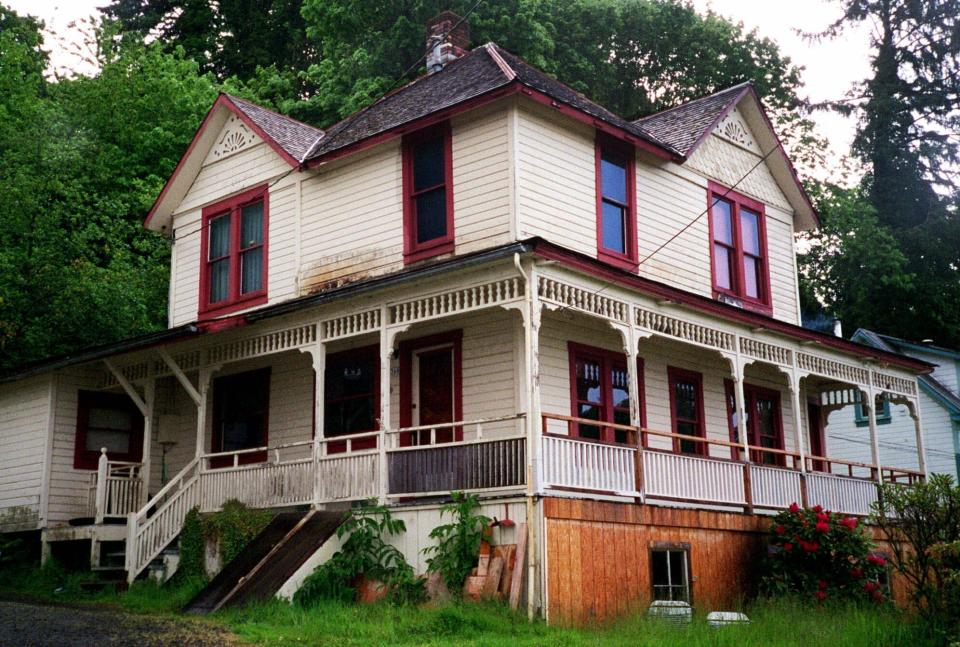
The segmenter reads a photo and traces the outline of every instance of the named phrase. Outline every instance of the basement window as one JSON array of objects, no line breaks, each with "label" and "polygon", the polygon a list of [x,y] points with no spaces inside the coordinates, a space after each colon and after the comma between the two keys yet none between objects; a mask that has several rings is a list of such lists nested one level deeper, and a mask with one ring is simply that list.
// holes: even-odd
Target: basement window
[{"label": "basement window", "polygon": [[404,257],[406,264],[454,251],[454,234],[452,180],[452,142],[449,124],[443,123],[406,136],[403,142],[404,241]]},{"label": "basement window", "polygon": [[653,600],[678,601],[690,603],[689,550],[685,548],[678,547],[669,549],[653,548],[650,553],[652,596]]}]

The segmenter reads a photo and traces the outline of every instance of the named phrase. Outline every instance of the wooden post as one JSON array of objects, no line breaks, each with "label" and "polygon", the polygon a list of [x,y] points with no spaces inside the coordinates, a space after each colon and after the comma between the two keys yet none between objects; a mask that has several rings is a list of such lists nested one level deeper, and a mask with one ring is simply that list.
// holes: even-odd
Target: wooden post
[{"label": "wooden post", "polygon": [[[866,392],[861,390],[861,406],[866,407],[871,443],[872,462],[873,466],[871,477],[882,485],[882,477],[878,433],[876,419],[876,395],[873,383],[873,372],[869,371],[870,385]],[[862,402],[864,398],[868,399],[866,403]]]},{"label": "wooden post", "polygon": [[[313,491],[312,498],[314,506],[318,505],[322,489],[321,484],[320,461],[322,449],[322,441],[325,437],[325,377],[326,355],[326,343],[318,340],[312,348],[305,350],[311,355],[314,374],[314,441],[312,445],[313,485]],[[322,324],[317,324],[317,331],[322,330]]]},{"label": "wooden post", "polygon": [[208,393],[211,380],[213,373],[217,370],[214,368],[204,368],[199,371],[197,394],[198,394],[197,411],[196,443],[195,456],[199,458],[204,452],[208,403],[209,398]]},{"label": "wooden post", "polygon": [[155,401],[155,378],[149,377],[144,386],[144,400],[147,410],[144,416],[142,465],[140,469],[140,490],[138,507],[145,505],[149,499],[149,488],[151,477],[153,428]]},{"label": "wooden post", "polygon": [[745,423],[745,398],[743,385],[745,368],[741,361],[738,358],[734,363],[733,380],[734,388],[737,429],[740,441],[743,446],[743,453],[742,460],[748,463],[750,462],[749,439],[749,435]]},{"label": "wooden post", "polygon": [[137,559],[136,533],[137,529],[137,513],[129,513],[127,517],[126,537],[125,548],[125,569],[127,573],[127,583],[132,583],[135,577],[134,570]]},{"label": "wooden post", "polygon": [[806,469],[804,439],[801,411],[801,376],[794,370],[787,374],[793,413],[794,434],[796,450],[799,457],[800,467],[801,474],[805,473]]},{"label": "wooden post", "polygon": [[918,468],[921,473],[924,480],[926,480],[926,457],[919,398],[910,401],[907,405],[915,426],[916,441],[918,457]]},{"label": "wooden post", "polygon": [[751,464],[748,462],[744,462],[742,466],[744,471],[744,491],[746,503],[745,510],[747,514],[752,514],[754,510],[752,490],[751,469]]},{"label": "wooden post", "polygon": [[98,462],[96,490],[95,491],[95,524],[102,524],[105,516],[107,500],[107,484],[109,473],[109,460],[107,454],[107,449],[103,446]]}]

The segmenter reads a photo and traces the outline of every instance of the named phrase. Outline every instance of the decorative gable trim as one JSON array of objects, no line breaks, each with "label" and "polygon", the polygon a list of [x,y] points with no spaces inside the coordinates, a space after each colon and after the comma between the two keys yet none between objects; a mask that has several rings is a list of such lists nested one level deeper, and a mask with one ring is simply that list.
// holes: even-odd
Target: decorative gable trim
[{"label": "decorative gable trim", "polygon": [[760,148],[750,130],[744,122],[738,110],[735,108],[724,115],[713,130],[715,135],[735,145],[746,149],[751,152],[759,155],[763,154]]},{"label": "decorative gable trim", "polygon": [[222,130],[220,135],[207,157],[207,161],[218,161],[256,144],[261,140],[236,114],[232,114],[228,119]]}]

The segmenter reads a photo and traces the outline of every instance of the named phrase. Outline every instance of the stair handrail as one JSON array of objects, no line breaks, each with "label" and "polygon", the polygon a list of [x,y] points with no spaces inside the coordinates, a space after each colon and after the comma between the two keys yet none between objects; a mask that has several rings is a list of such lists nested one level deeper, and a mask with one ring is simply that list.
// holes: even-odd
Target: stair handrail
[{"label": "stair handrail", "polygon": [[202,457],[195,457],[179,472],[169,480],[167,484],[155,495],[139,510],[134,515],[135,519],[139,522],[146,518],[149,510],[159,505],[162,499],[168,495],[175,488],[179,488],[187,480],[186,477],[188,473],[199,465]]}]

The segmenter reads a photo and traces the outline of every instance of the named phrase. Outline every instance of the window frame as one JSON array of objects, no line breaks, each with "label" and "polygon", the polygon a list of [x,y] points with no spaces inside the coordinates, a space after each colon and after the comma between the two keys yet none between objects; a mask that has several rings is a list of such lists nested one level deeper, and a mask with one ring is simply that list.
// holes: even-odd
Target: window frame
[{"label": "window frame", "polygon": [[[668,542],[654,541],[648,548],[648,560],[650,580],[651,601],[661,599],[656,597],[656,586],[654,582],[654,555],[658,553],[665,553],[678,552],[684,554],[685,573],[687,600],[672,600],[676,601],[683,601],[693,607],[693,580],[691,547],[689,543]],[[670,583],[669,587],[673,588],[677,586]],[[667,561],[669,572],[669,555]]]},{"label": "window frame", "polygon": [[[264,184],[202,208],[201,222],[200,277],[198,309],[199,316],[216,316],[263,304],[268,301],[269,231],[269,194],[268,185]],[[241,210],[262,200],[263,204],[262,261],[260,289],[246,294],[241,294],[241,265],[240,261],[242,250],[240,246]],[[230,219],[229,256],[224,258],[229,258],[228,295],[225,300],[210,304],[210,262],[208,257],[210,240],[209,230],[211,222],[217,218],[227,215]]]},{"label": "window frame", "polygon": [[[455,244],[452,148],[452,130],[449,123],[445,121],[402,136],[402,170],[404,263],[409,264],[454,251]],[[414,164],[413,153],[416,146],[438,136],[442,137],[444,156],[444,179],[446,218],[446,235],[422,243],[418,243],[416,226],[417,218],[414,187]],[[438,184],[428,190],[437,189]]]},{"label": "window frame", "polygon": [[[892,414],[889,399],[881,399],[881,404],[875,416],[877,426],[892,423]],[[869,418],[864,410],[860,401],[857,401],[854,406],[855,424],[858,427],[869,427]]]},{"label": "window frame", "polygon": [[[379,345],[374,344],[328,354],[325,360],[324,373],[324,379],[326,380],[330,366],[346,356],[362,356],[366,359],[374,359],[373,409],[375,422],[380,418],[381,378],[379,367]],[[352,451],[376,448],[377,444],[377,437],[367,439],[355,440],[351,443]],[[326,444],[326,454],[335,454],[347,452],[347,441],[332,441]],[[331,403],[342,402],[357,398],[357,396],[334,398],[329,397],[325,383],[324,388],[324,417]],[[324,420],[323,430],[325,439],[335,439],[339,436],[351,434],[341,434],[331,435],[326,420]],[[355,434],[379,431],[379,425],[375,429],[350,433]],[[314,415],[316,415],[316,407],[314,407]]]},{"label": "window frame", "polygon": [[[608,413],[601,422],[613,423],[613,412],[618,408],[613,406],[612,391],[608,383],[611,370],[615,364],[623,365],[626,369],[627,358],[624,353],[604,349],[570,341],[568,345],[568,358],[570,382],[570,405],[572,417],[579,418],[579,401],[576,380],[576,365],[579,358],[589,358],[600,361],[601,369],[601,391],[603,395],[602,409]],[[580,435],[580,423],[573,423],[570,428],[571,436],[592,442],[622,445],[626,444],[616,440],[614,430],[608,427],[600,427],[600,440]],[[640,409],[640,427],[646,428],[646,410],[644,390],[644,362],[642,357],[637,357],[638,400]]]},{"label": "window frame", "polygon": [[[785,450],[785,441],[783,421],[783,409],[781,392],[776,389],[745,382],[743,387],[745,414],[748,423],[746,433],[751,447],[750,454],[750,461],[762,466],[786,467],[786,455],[777,453],[765,452],[761,449],[752,449],[760,446],[753,443],[754,428],[752,421],[756,420],[754,409],[758,396],[772,399],[776,405],[775,431],[778,446],[768,449]],[[735,386],[732,379],[724,379],[725,397],[729,435],[730,442],[739,445],[731,448],[733,460],[741,460],[743,439],[739,437],[739,419],[735,437],[735,428],[733,424],[733,415],[735,411]],[[761,460],[763,453],[767,453],[774,458],[772,463],[767,463]]]},{"label": "window frame", "polygon": [[[638,235],[636,193],[636,163],[634,147],[598,131],[595,138],[595,180],[597,255],[598,259],[621,268],[634,272],[638,270]],[[610,150],[626,158],[627,205],[620,205],[626,207],[625,240],[625,254],[603,247],[603,205],[604,201],[602,179],[602,166],[601,162],[604,150]]]},{"label": "window frame", "polygon": [[[728,297],[738,300],[745,308],[772,316],[773,309],[770,276],[770,260],[767,239],[765,204],[715,182],[709,180],[707,194],[707,212],[711,282],[713,299]],[[743,287],[745,283],[744,262],[745,253],[741,229],[740,214],[742,207],[757,214],[761,270],[758,282],[759,298],[747,296]],[[728,202],[731,206],[731,226],[734,246],[731,248],[728,244],[716,242],[713,220],[713,205],[716,200]],[[719,286],[717,281],[715,247],[718,243],[732,250],[735,258],[734,274],[730,277],[733,285],[730,289]]]},{"label": "window frame", "polygon": [[125,453],[108,452],[108,460],[141,463],[143,456],[143,437],[144,421],[143,414],[126,394],[111,393],[100,391],[79,390],[77,404],[77,422],[75,430],[74,468],[84,470],[97,470],[101,449],[86,450],[86,442],[89,425],[89,409],[96,407],[128,410],[132,417],[132,425],[129,431],[132,451]]},{"label": "window frame", "polygon": [[[707,435],[704,404],[703,377],[702,373],[674,366],[668,366],[667,369],[672,433],[679,435],[676,407],[676,385],[678,381],[693,381],[696,385],[697,400],[695,404],[698,417],[697,423],[698,427],[698,433],[693,435],[706,439]],[[681,452],[681,439],[673,438],[673,451],[678,454],[709,457],[709,445],[705,442],[696,442],[697,449],[693,452]]]}]

